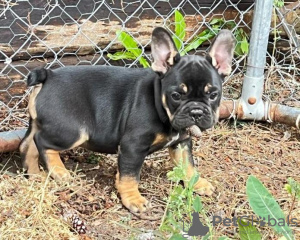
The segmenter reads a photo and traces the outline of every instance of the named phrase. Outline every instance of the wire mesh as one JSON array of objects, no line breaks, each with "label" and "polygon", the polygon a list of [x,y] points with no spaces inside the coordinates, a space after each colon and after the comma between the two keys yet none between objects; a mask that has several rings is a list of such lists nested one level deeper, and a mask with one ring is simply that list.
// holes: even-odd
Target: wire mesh
[{"label": "wire mesh", "polygon": [[[190,43],[206,29],[216,31],[212,23],[221,18],[221,28],[231,27],[232,31],[244,31],[244,37],[248,41],[251,31],[251,22],[253,15],[254,1],[191,1],[155,1],[151,0],[129,1],[85,1],[23,0],[15,1],[5,0],[0,2],[0,131],[5,131],[23,128],[28,126],[27,102],[31,89],[27,89],[25,79],[32,69],[39,66],[50,68],[63,67],[69,65],[118,65],[126,67],[141,67],[139,61],[142,56],[150,63],[151,57],[149,53],[150,37],[152,31],[155,26],[163,26],[174,33],[175,23],[175,11],[179,11],[183,15],[186,25],[183,47]],[[300,107],[299,50],[300,12],[300,3],[296,1],[286,2],[284,8],[275,7],[273,11],[272,26],[267,56],[265,91],[264,97],[270,100],[296,107]],[[243,76],[245,71],[247,54],[235,54],[233,72],[229,79],[224,85],[224,98],[239,98]],[[116,33],[120,30],[129,34],[137,43],[141,53],[137,58],[129,60],[120,59],[116,61],[109,58],[107,54],[125,50]],[[210,38],[196,49],[187,54],[203,54],[209,48]],[[237,45],[241,43],[238,35]]]}]

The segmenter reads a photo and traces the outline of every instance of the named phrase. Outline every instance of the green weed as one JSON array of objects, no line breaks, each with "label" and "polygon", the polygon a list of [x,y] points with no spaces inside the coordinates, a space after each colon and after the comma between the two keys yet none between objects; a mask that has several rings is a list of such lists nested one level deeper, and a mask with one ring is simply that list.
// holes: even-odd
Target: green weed
[{"label": "green weed", "polygon": [[[203,216],[210,230],[212,229],[210,222],[207,217],[204,209],[202,203],[200,196],[194,193],[194,184],[199,180],[199,175],[196,171],[191,179],[187,179],[187,169],[188,159],[184,159],[182,158],[178,164],[167,175],[168,179],[171,181],[170,192],[169,196],[167,200],[167,204],[165,212],[159,230],[166,236],[168,236],[168,239],[174,240],[185,239],[182,234],[185,232],[187,232],[190,227],[192,220],[192,212],[198,212],[202,216]],[[180,182],[185,182],[184,187]]]},{"label": "green weed", "polygon": [[293,178],[288,178],[288,184],[285,185],[285,188],[289,194],[296,198],[300,200],[300,183],[296,182]]},{"label": "green weed", "polygon": [[117,31],[116,33],[118,37],[119,40],[125,48],[127,50],[124,52],[117,52],[113,54],[108,54],[108,57],[113,60],[127,59],[132,60],[138,59],[139,63],[145,68],[150,67],[150,65],[144,57],[142,56],[143,54],[142,50],[138,47],[138,43],[127,33],[123,31]]},{"label": "green weed", "polygon": [[274,0],[274,6],[279,7],[279,8],[284,6],[284,0]]}]

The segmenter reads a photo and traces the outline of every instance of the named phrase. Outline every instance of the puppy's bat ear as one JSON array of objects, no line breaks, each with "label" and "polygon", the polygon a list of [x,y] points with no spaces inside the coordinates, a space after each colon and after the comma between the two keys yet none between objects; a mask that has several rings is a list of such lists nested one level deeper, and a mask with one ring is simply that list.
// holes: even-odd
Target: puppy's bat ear
[{"label": "puppy's bat ear", "polygon": [[214,40],[211,47],[209,51],[209,56],[211,57],[212,61],[212,65],[217,69],[219,74],[225,76],[230,74],[232,69],[232,62],[235,45],[235,39],[231,31],[225,29],[220,31]]},{"label": "puppy's bat ear", "polygon": [[153,59],[154,60],[151,66],[154,71],[157,72],[164,74],[167,72],[168,68],[172,66],[177,62],[180,60],[180,56],[174,42],[173,41],[171,36],[164,28],[158,27],[156,28],[155,28],[152,34],[151,51]]}]

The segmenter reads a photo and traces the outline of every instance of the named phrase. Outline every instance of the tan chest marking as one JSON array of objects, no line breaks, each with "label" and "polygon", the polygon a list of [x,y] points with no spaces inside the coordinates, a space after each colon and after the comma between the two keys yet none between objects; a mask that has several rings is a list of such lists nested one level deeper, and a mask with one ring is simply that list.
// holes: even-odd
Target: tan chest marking
[{"label": "tan chest marking", "polygon": [[158,133],[160,134],[157,134],[152,144],[152,146],[161,145],[165,146],[163,147],[167,147],[169,146],[173,143],[179,139],[179,133],[177,134],[175,134],[171,137],[168,136],[164,134]]}]

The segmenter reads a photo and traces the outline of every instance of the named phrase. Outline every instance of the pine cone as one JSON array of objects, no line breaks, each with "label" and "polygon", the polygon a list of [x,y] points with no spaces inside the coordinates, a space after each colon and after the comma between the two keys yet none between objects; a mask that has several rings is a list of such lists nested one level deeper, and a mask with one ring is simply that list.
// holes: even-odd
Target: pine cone
[{"label": "pine cone", "polygon": [[87,229],[86,228],[85,223],[81,220],[80,219],[78,216],[74,215],[73,215],[71,219],[73,228],[75,230],[80,234],[85,234]]}]

